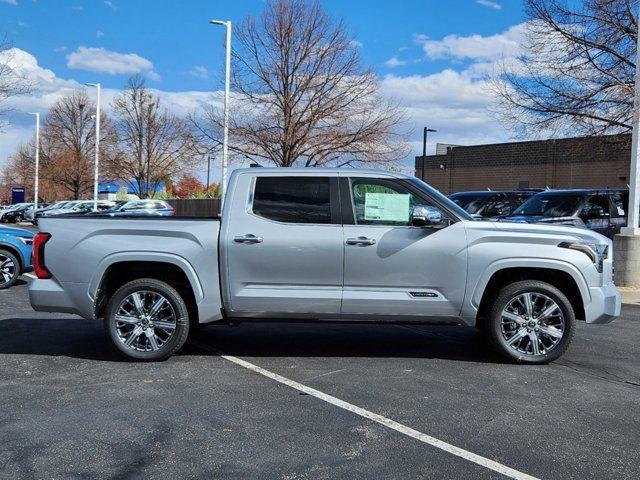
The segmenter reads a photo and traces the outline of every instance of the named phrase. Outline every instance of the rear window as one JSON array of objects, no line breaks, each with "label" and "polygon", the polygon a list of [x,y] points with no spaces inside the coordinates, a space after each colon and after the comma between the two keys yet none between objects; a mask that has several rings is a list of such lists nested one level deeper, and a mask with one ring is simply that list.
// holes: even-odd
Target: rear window
[{"label": "rear window", "polygon": [[295,223],[331,224],[330,203],[330,181],[328,177],[258,177],[256,181],[253,200],[253,213],[262,217],[279,222]]}]

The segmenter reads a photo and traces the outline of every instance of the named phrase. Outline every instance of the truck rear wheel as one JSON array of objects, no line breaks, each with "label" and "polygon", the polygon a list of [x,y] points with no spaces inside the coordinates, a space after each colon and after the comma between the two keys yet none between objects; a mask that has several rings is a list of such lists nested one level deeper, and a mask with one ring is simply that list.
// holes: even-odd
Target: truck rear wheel
[{"label": "truck rear wheel", "polygon": [[485,330],[491,343],[501,355],[514,362],[533,364],[545,364],[555,360],[565,353],[573,338],[575,330],[575,315],[571,303],[563,293],[552,285],[539,281],[520,281],[503,288],[495,298],[486,317]]},{"label": "truck rear wheel", "polygon": [[185,344],[189,331],[189,318],[187,306],[179,293],[167,283],[154,279],[140,279],[129,282],[118,289],[108,302],[104,318],[105,328],[111,340],[118,350],[130,358],[149,361],[164,360],[178,351]]}]

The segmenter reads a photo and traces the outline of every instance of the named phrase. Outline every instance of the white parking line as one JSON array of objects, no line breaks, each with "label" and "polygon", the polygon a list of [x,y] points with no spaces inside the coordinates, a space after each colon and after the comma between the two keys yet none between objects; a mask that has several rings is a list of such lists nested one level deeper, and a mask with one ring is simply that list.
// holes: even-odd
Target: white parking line
[{"label": "white parking line", "polygon": [[36,278],[38,277],[30,273],[24,273],[23,275],[30,278],[34,279],[38,279]]},{"label": "white parking line", "polygon": [[370,420],[434,447],[516,480],[539,480],[535,477],[526,474],[494,461],[458,447],[416,430],[393,420],[314,389],[270,371],[237,357],[226,354],[198,341],[190,340],[193,345],[204,350],[216,353],[226,360],[311,396]]}]

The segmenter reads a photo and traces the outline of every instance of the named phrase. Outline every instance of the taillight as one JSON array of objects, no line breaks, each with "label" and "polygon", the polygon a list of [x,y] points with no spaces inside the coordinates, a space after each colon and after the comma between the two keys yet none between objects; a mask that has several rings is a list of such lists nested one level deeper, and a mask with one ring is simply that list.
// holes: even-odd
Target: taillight
[{"label": "taillight", "polygon": [[50,233],[41,232],[36,234],[33,240],[33,263],[34,271],[38,279],[48,279],[52,277],[51,273],[45,266],[45,244],[51,237]]}]

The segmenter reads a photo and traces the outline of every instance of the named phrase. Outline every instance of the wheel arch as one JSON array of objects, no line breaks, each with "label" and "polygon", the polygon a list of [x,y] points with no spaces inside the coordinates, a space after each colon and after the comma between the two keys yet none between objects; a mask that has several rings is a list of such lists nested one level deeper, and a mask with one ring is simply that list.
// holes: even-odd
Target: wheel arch
[{"label": "wheel arch", "polygon": [[89,287],[90,294],[94,300],[94,318],[102,318],[109,298],[123,285],[134,280],[144,278],[151,278],[164,281],[176,289],[183,297],[188,307],[191,320],[197,322],[199,318],[198,303],[203,299],[203,292],[198,277],[190,264],[180,257],[173,256],[134,254],[105,259],[101,264]]},{"label": "wheel arch", "polygon": [[502,288],[509,284],[524,280],[538,280],[552,285],[566,295],[572,306],[577,319],[585,319],[585,307],[589,299],[588,289],[586,283],[581,285],[580,276],[577,281],[575,276],[565,269],[548,267],[533,266],[508,266],[494,270],[485,281],[481,280],[474,294],[474,300],[478,299],[476,325],[482,329],[486,313],[491,302]]},{"label": "wheel arch", "polygon": [[25,263],[25,259],[23,258],[22,254],[18,248],[10,244],[4,243],[0,243],[0,250],[4,250],[9,252],[17,258],[19,263],[18,268],[19,266],[19,273],[20,275],[23,271]]}]

